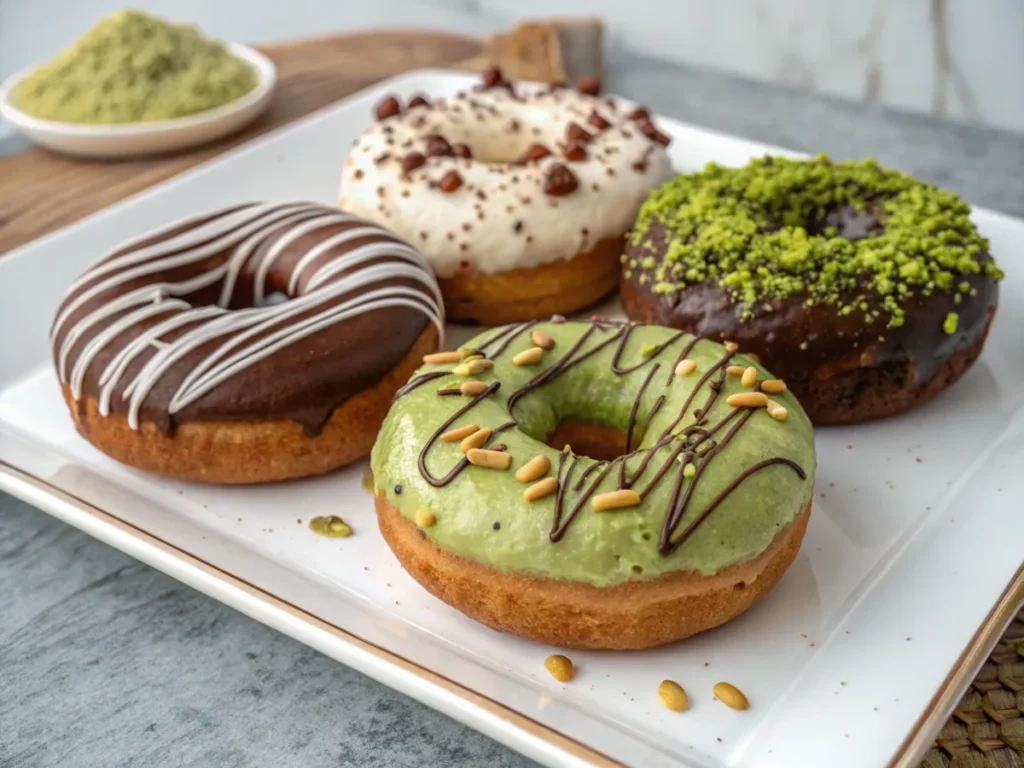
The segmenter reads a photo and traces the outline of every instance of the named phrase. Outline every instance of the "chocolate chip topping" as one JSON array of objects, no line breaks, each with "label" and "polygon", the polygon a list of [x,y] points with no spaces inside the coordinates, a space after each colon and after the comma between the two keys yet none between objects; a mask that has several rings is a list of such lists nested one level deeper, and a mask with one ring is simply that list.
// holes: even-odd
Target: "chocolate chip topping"
[{"label": "chocolate chip topping", "polygon": [[659,131],[653,123],[649,121],[639,123],[638,126],[641,132],[650,139],[663,146],[668,146],[671,140],[667,135]]},{"label": "chocolate chip topping", "polygon": [[375,113],[378,120],[384,120],[401,114],[401,105],[397,97],[393,96],[389,96],[380,102],[376,108]]},{"label": "chocolate chip topping", "polygon": [[521,159],[521,162],[526,162],[535,161],[551,155],[551,151],[545,146],[543,144],[533,143],[527,149]]},{"label": "chocolate chip topping", "polygon": [[568,143],[563,156],[568,160],[574,162],[579,162],[585,160],[587,156],[586,148],[584,143],[577,140],[573,140]]},{"label": "chocolate chip topping", "polygon": [[544,184],[544,192],[549,195],[554,196],[562,196],[567,195],[575,191],[578,187],[578,181],[576,177],[568,167],[560,162],[551,166],[546,177]]},{"label": "chocolate chip topping", "polygon": [[588,118],[588,124],[600,130],[605,130],[611,125],[597,110],[593,110]]},{"label": "chocolate chip topping", "polygon": [[459,189],[463,184],[463,180],[460,174],[454,170],[450,170],[441,179],[439,183],[439,188],[446,193],[452,193]]},{"label": "chocolate chip topping", "polygon": [[490,66],[482,72],[482,80],[484,85],[488,87],[495,86],[503,80],[503,76],[501,70],[496,66]]},{"label": "chocolate chip topping", "polygon": [[629,114],[629,118],[635,121],[650,121],[650,114],[648,110],[641,106],[639,106]]},{"label": "chocolate chip topping", "polygon": [[416,169],[422,166],[426,163],[426,158],[421,152],[412,152],[404,157],[402,161],[402,169],[407,174]]},{"label": "chocolate chip topping", "polygon": [[452,153],[457,157],[469,159],[472,157],[472,153],[468,145],[462,143],[452,145]]},{"label": "chocolate chip topping", "polygon": [[579,92],[587,95],[596,96],[601,92],[601,80],[594,76],[588,76],[579,80],[577,84],[577,89]]},{"label": "chocolate chip topping", "polygon": [[566,131],[567,138],[571,141],[588,142],[593,139],[593,135],[591,134],[578,124],[574,122],[570,122]]},{"label": "chocolate chip topping", "polygon": [[408,106],[410,109],[429,105],[429,102],[425,96],[421,94],[415,94],[410,100]]},{"label": "chocolate chip topping", "polygon": [[427,155],[432,157],[439,156],[453,156],[453,148],[445,138],[438,134],[432,134],[427,137]]},{"label": "chocolate chip topping", "polygon": [[511,90],[512,84],[504,78],[502,71],[496,66],[489,66],[483,73],[483,84],[484,88],[489,88],[502,87]]}]

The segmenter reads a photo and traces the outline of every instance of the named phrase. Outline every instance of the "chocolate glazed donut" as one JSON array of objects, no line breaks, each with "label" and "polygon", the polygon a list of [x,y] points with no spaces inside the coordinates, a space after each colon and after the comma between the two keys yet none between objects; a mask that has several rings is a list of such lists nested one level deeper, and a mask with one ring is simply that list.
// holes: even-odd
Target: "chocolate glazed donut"
[{"label": "chocolate glazed donut", "polygon": [[[657,294],[650,283],[641,286],[637,273],[621,283],[620,294],[627,316],[641,322],[683,329],[706,338],[735,341],[758,358],[795,393],[815,425],[843,424],[889,416],[930,400],[961,377],[980,354],[998,302],[998,282],[982,274],[963,277],[971,289],[958,305],[952,295],[942,293],[912,298],[904,305],[906,321],[900,328],[887,328],[884,314],[868,322],[862,314],[839,315],[831,305],[806,306],[801,298],[770,300],[771,310],[743,320],[742,306],[735,303],[724,289],[710,280],[675,293]],[[630,256],[652,256],[657,260],[665,251],[665,229],[655,224],[645,239],[655,248],[635,244],[626,253]],[[960,317],[955,334],[945,333],[942,322],[953,311]]]},{"label": "chocolate glazed donut", "polygon": [[183,221],[118,247],[72,284],[60,306],[51,333],[54,363],[75,422],[81,434],[114,458],[141,468],[183,478],[226,483],[261,482],[321,473],[366,455],[394,392],[426,354],[436,349],[444,325],[439,290],[422,256],[382,228],[330,207],[305,203],[270,205],[256,203],[234,206]]},{"label": "chocolate glazed donut", "polygon": [[634,320],[682,329],[706,337],[737,342],[787,383],[816,425],[849,423],[892,415],[931,399],[963,375],[980,353],[997,306],[1000,272],[988,251],[988,244],[971,223],[969,206],[953,194],[867,160],[834,162],[822,155],[802,161],[766,156],[737,169],[711,165],[698,173],[682,175],[655,191],[643,206],[625,256],[621,295],[626,313]]}]

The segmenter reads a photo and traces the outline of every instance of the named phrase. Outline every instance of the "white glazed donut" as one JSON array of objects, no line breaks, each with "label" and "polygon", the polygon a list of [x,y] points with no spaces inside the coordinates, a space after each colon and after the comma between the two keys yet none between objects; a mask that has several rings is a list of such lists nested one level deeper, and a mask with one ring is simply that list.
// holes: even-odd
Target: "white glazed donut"
[{"label": "white glazed donut", "polygon": [[[517,92],[492,70],[484,88],[433,101],[416,96],[404,111],[396,98],[388,98],[377,107],[378,120],[355,143],[342,172],[339,204],[343,208],[387,227],[425,253],[449,302],[445,280],[468,271],[477,276],[492,276],[572,260],[601,246],[618,259],[622,239],[648,193],[673,175],[665,147],[669,139],[655,128],[644,109],[628,110],[614,100],[563,88]],[[459,308],[448,306],[450,317],[460,318]]]}]

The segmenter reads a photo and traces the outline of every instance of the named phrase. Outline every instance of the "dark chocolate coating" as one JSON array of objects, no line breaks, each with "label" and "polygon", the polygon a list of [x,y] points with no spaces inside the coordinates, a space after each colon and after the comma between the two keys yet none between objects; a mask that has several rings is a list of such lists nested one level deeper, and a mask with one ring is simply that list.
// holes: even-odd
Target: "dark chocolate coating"
[{"label": "dark chocolate coating", "polygon": [[[189,351],[171,365],[143,401],[139,414],[139,422],[152,422],[167,435],[181,422],[291,419],[301,424],[308,435],[316,434],[339,404],[383,379],[408,352],[429,321],[427,311],[409,306],[369,309],[292,342],[234,374],[173,415],[168,412],[171,398],[185,377],[238,330],[222,334]],[[371,226],[358,219],[328,224],[294,238],[279,253],[267,272],[265,295],[282,294],[290,298],[320,291],[353,272],[375,265],[410,263],[398,256],[385,253],[333,275],[308,292],[307,283],[318,269],[370,243],[402,243],[382,230],[329,248],[302,267],[294,292],[288,286],[300,259],[328,238],[356,227]],[[205,259],[135,277],[104,289],[69,315],[53,340],[55,362],[66,337],[79,321],[97,312],[130,290],[167,281],[184,281],[201,275],[225,263],[239,245],[218,250]],[[267,226],[241,271],[228,303],[230,311],[253,307],[255,271],[261,257],[297,224],[339,210],[310,204],[284,222]],[[407,286],[421,294],[424,309],[436,304],[427,283],[399,275],[387,275],[313,306],[296,316],[277,322],[252,338],[258,340],[286,325],[293,325],[371,291]],[[187,310],[172,306],[166,311],[134,325],[115,336],[87,366],[81,397],[99,397],[101,373],[126,345],[160,321]],[[252,204],[223,210],[112,252],[94,270],[117,257],[170,239],[180,234],[244,209]],[[96,336],[128,311],[115,313],[90,326],[68,349],[68,370]],[[180,297],[193,307],[217,304],[224,279]],[[110,279],[109,273],[91,277],[64,297],[57,314],[87,290]],[[122,383],[130,382],[157,350],[152,347],[140,352],[121,377]],[[129,407],[121,385],[111,399],[110,413],[126,413]],[[171,342],[192,327],[192,323],[161,337]]]},{"label": "dark chocolate coating", "polygon": [[[743,306],[733,301],[725,290],[709,280],[668,294],[655,294],[651,280],[641,286],[639,269],[622,282],[621,293],[626,313],[631,319],[681,329],[710,339],[735,341],[743,352],[755,354],[772,373],[783,380],[801,401],[820,382],[851,372],[882,368],[900,372],[902,387],[923,388],[951,356],[974,345],[984,334],[998,301],[998,283],[981,273],[957,278],[957,282],[966,281],[977,294],[964,293],[957,304],[952,293],[937,292],[929,296],[917,296],[905,301],[905,322],[901,327],[887,328],[889,317],[884,310],[874,319],[866,318],[863,310],[840,316],[836,305],[823,303],[806,307],[803,296],[765,302],[772,310],[759,309],[751,318],[743,319]],[[642,241],[629,247],[626,256],[637,259],[653,257],[658,267],[666,254],[665,229],[655,223]],[[827,223],[839,227],[841,235],[856,240],[878,225],[873,216],[849,217],[837,212]],[[942,325],[950,311],[959,314],[958,328],[952,335],[945,332]],[[881,308],[881,302],[869,299],[869,309]],[[813,420],[819,421],[805,401]]]}]

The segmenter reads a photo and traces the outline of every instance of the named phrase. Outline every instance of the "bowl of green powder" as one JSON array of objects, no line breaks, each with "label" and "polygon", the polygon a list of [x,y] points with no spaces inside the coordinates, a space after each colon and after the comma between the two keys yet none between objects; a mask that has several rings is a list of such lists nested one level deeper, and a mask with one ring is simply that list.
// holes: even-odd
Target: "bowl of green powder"
[{"label": "bowl of green powder", "polygon": [[120,11],[102,19],[77,41],[46,63],[11,76],[0,88],[0,114],[38,144],[66,154],[98,158],[120,158],[173,152],[206,143],[240,130],[256,118],[268,105],[276,82],[276,69],[266,56],[241,44],[225,44],[205,37],[192,26],[173,24],[137,11]]}]

